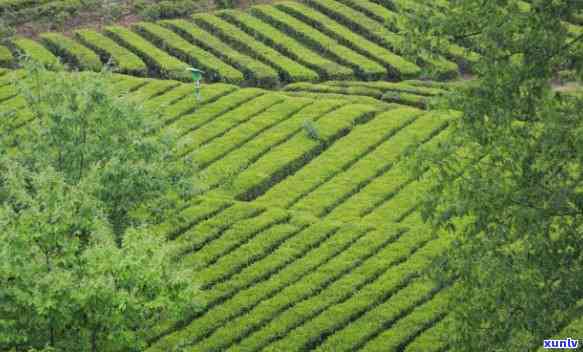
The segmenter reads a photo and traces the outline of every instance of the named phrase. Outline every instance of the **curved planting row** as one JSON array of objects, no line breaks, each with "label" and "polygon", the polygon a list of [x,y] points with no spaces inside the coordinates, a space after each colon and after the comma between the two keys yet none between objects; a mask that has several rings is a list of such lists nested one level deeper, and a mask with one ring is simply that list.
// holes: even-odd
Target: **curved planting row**
[{"label": "curved planting row", "polygon": [[[395,28],[385,26],[386,20],[398,18],[399,14],[368,0],[308,0],[304,3],[285,2],[274,5],[253,6],[249,11],[220,11],[213,14],[196,14],[189,20],[167,20],[156,23],[139,22],[128,28],[117,26],[106,27],[101,33],[91,29],[76,30],[72,38],[56,33],[43,33],[37,42],[23,38],[12,39],[8,49],[0,46],[0,65],[11,67],[15,62],[15,56],[22,53],[38,60],[49,66],[54,66],[59,59],[75,69],[99,71],[108,63],[120,72],[140,76],[149,76],[187,81],[191,78],[184,68],[194,66],[206,71],[205,81],[272,87],[292,82],[316,82],[333,79],[337,80],[354,79],[368,80],[413,78],[432,71],[441,79],[457,76],[458,66],[444,58],[429,57],[415,64],[400,56],[402,39]],[[460,63],[473,62],[473,54],[453,45],[456,55],[444,53]]]},{"label": "curved planting row", "polygon": [[427,109],[431,103],[431,97],[442,93],[437,89],[410,86],[406,81],[397,83],[389,82],[359,82],[334,81],[317,84],[304,82],[290,84],[284,87],[283,91],[294,96],[313,97],[315,93],[322,96],[369,97],[388,103],[393,103],[412,106],[418,108]]}]

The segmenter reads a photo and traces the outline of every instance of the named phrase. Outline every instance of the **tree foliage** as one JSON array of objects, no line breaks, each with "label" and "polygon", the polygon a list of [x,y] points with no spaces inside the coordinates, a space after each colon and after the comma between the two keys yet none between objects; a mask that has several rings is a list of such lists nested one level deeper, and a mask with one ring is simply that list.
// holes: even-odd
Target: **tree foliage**
[{"label": "tree foliage", "polygon": [[4,156],[0,161],[0,255],[3,259],[0,266],[0,350],[15,348],[20,351],[48,347],[61,351],[142,351],[156,324],[167,319],[179,319],[196,308],[196,290],[191,281],[193,276],[171,259],[172,248],[162,238],[151,235],[144,229],[127,231],[121,246],[117,245],[111,228],[98,200],[91,196],[93,186],[84,182],[70,186],[62,175],[51,167],[33,172]]},{"label": "tree foliage", "polygon": [[461,283],[452,300],[451,311],[454,317],[449,336],[451,349],[458,351],[517,351],[537,347],[580,312],[577,302],[583,297],[583,285],[579,279],[583,273],[583,101],[573,96],[556,92],[552,83],[558,72],[565,69],[574,71],[580,79],[583,75],[583,34],[566,21],[583,8],[583,2],[568,0],[533,0],[528,3],[514,0],[450,0],[422,4],[407,17],[404,34],[413,43],[410,49],[428,53],[434,52],[448,40],[464,44],[481,55],[473,70],[478,80],[460,86],[443,99],[441,107],[461,111],[461,117],[451,124],[452,137],[435,151],[418,153],[414,159],[414,174],[435,180],[435,186],[420,205],[424,217],[437,228],[445,227],[457,233],[455,243],[436,271],[441,278],[455,278]]},{"label": "tree foliage", "polygon": [[199,192],[201,185],[196,176],[196,167],[189,158],[181,158],[175,153],[176,135],[171,132],[150,133],[157,118],[126,98],[114,96],[108,87],[108,73],[92,74],[70,74],[50,72],[31,60],[25,63],[27,77],[18,83],[19,93],[25,98],[34,118],[34,125],[23,136],[19,136],[14,156],[30,169],[39,170],[50,166],[63,175],[67,183],[74,185],[85,179],[92,179],[94,196],[102,202],[104,210],[119,239],[128,226],[161,221],[184,200],[188,200]]},{"label": "tree foliage", "polygon": [[[162,323],[183,319],[199,307],[193,274],[174,259],[175,248],[165,238],[150,232],[148,224],[161,222],[166,215],[196,193],[195,169],[188,160],[183,161],[173,155],[175,139],[171,136],[154,135],[144,112],[125,98],[117,98],[108,92],[106,74],[93,75],[48,72],[34,63],[28,63],[26,77],[20,84],[20,91],[25,97],[35,119],[27,125],[28,132],[18,135],[18,144],[4,144],[0,152],[0,291],[0,350],[28,351],[34,349],[54,351],[143,351]],[[14,137],[13,131],[2,137]]]}]

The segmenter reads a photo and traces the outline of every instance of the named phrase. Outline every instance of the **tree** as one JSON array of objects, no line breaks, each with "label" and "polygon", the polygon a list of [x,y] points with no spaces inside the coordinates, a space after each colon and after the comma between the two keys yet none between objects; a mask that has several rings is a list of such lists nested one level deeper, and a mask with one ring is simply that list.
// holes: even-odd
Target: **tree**
[{"label": "tree", "polygon": [[437,277],[443,280],[456,279],[460,285],[451,302],[452,322],[448,336],[453,351],[522,351],[541,346],[543,339],[551,336],[581,312],[576,303],[583,297],[583,283],[579,279],[583,274],[583,103],[580,99],[554,91],[552,81],[560,70],[571,70],[583,78],[583,33],[566,21],[583,8],[583,2],[574,0],[491,1],[475,0],[442,1],[422,3],[404,17],[402,34],[412,43],[410,50],[425,53],[444,52],[447,41],[461,43],[479,53],[480,57],[473,70],[477,80],[453,90],[442,99],[441,107],[461,112],[461,117],[452,123],[450,139],[431,152],[425,151],[414,155],[412,169],[416,177],[427,177],[435,181],[435,186],[425,197],[420,207],[424,218],[437,229],[446,228],[457,234],[450,252],[436,266]]},{"label": "tree", "polygon": [[0,258],[0,350],[26,351],[30,348],[48,347],[60,351],[143,351],[154,326],[164,319],[180,319],[197,308],[195,287],[191,283],[192,275],[171,259],[172,248],[162,238],[152,235],[145,229],[131,229],[124,237],[121,246],[116,245],[114,235],[100,204],[91,194],[92,185],[83,181],[76,185],[69,185],[62,175],[51,167],[33,172],[7,157],[1,157],[0,162]]},{"label": "tree", "polygon": [[[169,131],[153,133],[159,120],[126,98],[114,96],[108,88],[108,73],[92,74],[88,73],[70,74],[49,71],[31,60],[25,62],[26,78],[18,82],[18,91],[25,99],[34,119],[34,124],[29,124],[28,132],[18,136],[18,144],[15,157],[32,170],[39,170],[50,166],[63,175],[67,183],[75,185],[85,179],[92,179],[94,183],[94,196],[102,202],[105,213],[120,243],[123,233],[128,226],[162,221],[170,211],[200,192],[201,185],[196,176],[196,167],[190,159],[180,157],[175,153],[176,135]],[[3,135],[10,138],[10,132]]]},{"label": "tree", "polygon": [[19,83],[19,91],[25,98],[34,119],[23,129],[0,133],[0,239],[0,350],[28,351],[32,349],[67,351],[143,351],[160,324],[183,319],[199,307],[192,273],[175,260],[176,248],[163,237],[150,231],[150,225],[160,222],[197,193],[196,170],[189,160],[180,158],[174,153],[176,140],[173,134],[165,135],[153,126],[156,116],[151,116],[127,99],[113,96],[107,86],[108,74],[49,72],[33,62],[26,62],[26,77]]}]

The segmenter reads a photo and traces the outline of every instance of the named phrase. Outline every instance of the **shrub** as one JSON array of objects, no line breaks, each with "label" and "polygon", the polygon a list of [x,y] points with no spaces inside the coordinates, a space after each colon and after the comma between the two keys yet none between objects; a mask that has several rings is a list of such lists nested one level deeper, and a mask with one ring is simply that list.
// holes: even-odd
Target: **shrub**
[{"label": "shrub", "polygon": [[141,22],[134,25],[135,29],[146,38],[173,55],[205,71],[205,81],[222,81],[235,84],[241,84],[244,79],[243,74],[233,67],[220,59],[211,52],[192,44],[174,32],[157,24],[145,22]]},{"label": "shrub", "polygon": [[386,70],[379,64],[361,55],[349,48],[342,45],[337,41],[329,37],[323,33],[293,17],[273,6],[267,5],[254,6],[251,10],[251,14],[271,24],[291,36],[295,37],[302,42],[316,50],[332,58],[339,63],[352,68],[355,73],[367,80],[378,79],[386,75]]},{"label": "shrub", "polygon": [[105,28],[105,32],[115,41],[119,44],[125,46],[141,58],[147,63],[150,68],[158,75],[163,78],[177,79],[183,81],[191,81],[190,74],[185,70],[188,65],[158,48],[139,35],[124,27],[118,26],[110,26]]},{"label": "shrub", "polygon": [[203,29],[195,23],[190,22],[183,20],[170,20],[159,22],[162,24],[169,27],[190,41],[211,52],[239,70],[244,73],[247,80],[259,86],[272,87],[279,84],[279,78],[277,72],[272,68],[245,54],[240,51],[233,48],[222,41],[211,33]]},{"label": "shrub", "polygon": [[102,64],[98,55],[90,49],[61,34],[55,33],[44,33],[40,35],[41,40],[56,54],[63,58],[72,65],[84,70],[89,70],[98,71],[102,69]]},{"label": "shrub", "polygon": [[274,26],[244,12],[238,11],[221,11],[218,15],[229,21],[249,34],[281,52],[292,59],[312,69],[317,72],[321,80],[326,79],[350,79],[354,76],[352,70],[328,59],[324,57],[316,50],[308,48],[298,40],[280,31]]},{"label": "shrub", "polygon": [[234,25],[226,21],[219,17],[207,15],[195,16],[195,21],[205,27],[209,30],[218,34],[218,36],[233,47],[252,56],[273,67],[280,73],[283,81],[314,81],[318,79],[318,75],[313,71],[289,58],[268,46],[258,41],[254,38]]},{"label": "shrub", "polygon": [[96,31],[86,29],[75,31],[76,38],[82,43],[97,52],[103,62],[111,63],[115,68],[115,70],[125,73],[141,76],[146,76],[148,69],[145,63],[137,56],[125,48],[119,45],[111,39]]},{"label": "shrub", "polygon": [[48,68],[56,68],[60,64],[59,59],[43,46],[39,43],[33,40],[26,38],[18,38],[11,41],[11,45],[15,51],[43,65]]}]

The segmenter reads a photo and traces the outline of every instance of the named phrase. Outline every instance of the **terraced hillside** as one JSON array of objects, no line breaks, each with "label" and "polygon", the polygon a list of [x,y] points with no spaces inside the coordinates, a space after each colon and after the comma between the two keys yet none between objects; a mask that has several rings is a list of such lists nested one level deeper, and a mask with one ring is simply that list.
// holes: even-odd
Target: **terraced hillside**
[{"label": "terraced hillside", "polygon": [[[447,127],[452,115],[379,100],[371,96],[359,102],[341,94],[326,96],[297,96],[254,88],[240,88],[225,83],[204,86],[200,102],[193,97],[191,85],[113,74],[113,90],[162,113],[159,128],[176,128],[181,136],[180,152],[193,157],[200,166],[210,190],[154,230],[179,244],[177,256],[197,269],[194,281],[202,285],[207,305],[203,311],[178,325],[168,322],[153,341],[150,351],[169,351],[180,345],[189,351],[250,351],[340,350],[443,351],[446,347],[440,337],[447,314],[444,304],[452,287],[438,287],[421,276],[432,260],[448,247],[449,237],[436,237],[424,226],[415,210],[417,197],[432,185],[427,181],[408,180],[400,158],[406,148],[430,148],[447,136]],[[7,77],[21,73],[0,71],[0,97],[4,136],[18,136],[18,131],[32,122],[21,97],[16,95]],[[412,81],[392,86],[420,96],[439,93],[439,88],[429,88],[423,82]],[[306,134],[305,122],[310,121],[318,136]]]},{"label": "terraced hillside", "polygon": [[389,3],[386,7],[367,0],[310,0],[305,2],[283,2],[272,5],[253,6],[247,11],[221,11],[210,14],[196,14],[189,20],[183,19],[136,23],[130,27],[110,26],[100,31],[85,29],[76,30],[71,38],[57,33],[44,33],[35,41],[24,38],[16,38],[5,47],[0,46],[0,65],[13,66],[17,55],[24,53],[50,66],[60,59],[71,67],[83,70],[100,70],[105,63],[114,63],[119,72],[133,75],[173,79],[186,81],[185,66],[195,66],[206,71],[206,82],[220,82],[250,86],[273,87],[292,82],[319,82],[327,80],[368,80],[414,78],[429,74],[440,79],[455,78],[459,73],[460,66],[467,70],[478,55],[453,44],[442,56],[421,58],[418,62],[410,62],[402,56],[402,39],[396,26],[387,26],[386,22],[401,16]]},{"label": "terraced hillside", "polygon": [[[24,74],[15,68],[17,55],[22,52],[53,68],[60,61],[79,71],[99,71],[112,63],[118,73],[111,75],[112,90],[160,114],[152,133],[171,128],[179,133],[178,153],[196,160],[208,190],[152,231],[177,243],[176,258],[197,269],[192,281],[203,289],[205,308],[181,322],[165,321],[153,335],[148,351],[357,351],[440,352],[449,350],[444,333],[448,321],[447,300],[455,285],[438,286],[424,276],[434,259],[450,247],[451,237],[446,234],[435,234],[422,222],[417,207],[421,196],[434,185],[430,179],[410,179],[402,156],[410,150],[432,148],[447,139],[455,113],[435,110],[431,101],[458,83],[420,80],[428,75],[445,81],[471,69],[478,55],[452,42],[442,54],[409,62],[403,55],[397,18],[412,7],[413,0],[307,0],[250,7],[249,11],[222,11],[179,19],[75,31],[71,36],[59,33],[45,33],[34,39],[19,37],[0,49],[0,96],[0,138],[9,138],[17,148],[20,133],[36,122],[11,83]],[[187,67],[195,66],[207,72],[199,101],[195,98]],[[582,331],[580,319],[575,319],[558,334],[567,336]],[[0,11],[6,3],[25,4],[14,0],[0,0]],[[572,34],[583,33],[582,28],[571,24]]]},{"label": "terraced hillside", "polygon": [[[409,179],[402,157],[409,149],[432,148],[448,138],[448,124],[456,117],[454,113],[432,110],[431,99],[449,90],[453,83],[408,80],[399,82],[351,81],[296,82],[275,90],[221,83],[203,85],[200,101],[193,96],[193,86],[176,80],[160,80],[115,74],[110,77],[113,91],[160,113],[156,131],[172,128],[180,134],[179,152],[196,160],[209,190],[153,230],[178,244],[176,257],[197,269],[192,281],[202,286],[206,304],[203,310],[181,322],[166,322],[153,334],[149,351],[172,351],[179,347],[184,351],[413,351],[428,352],[449,350],[444,336],[448,315],[445,304],[456,283],[441,287],[423,276],[436,257],[447,249],[452,238],[445,234],[435,235],[421,220],[416,208],[421,195],[433,186],[431,179]],[[10,83],[24,73],[0,68],[0,136],[12,138],[16,147],[20,131],[35,123],[23,100]],[[137,46],[137,33],[117,27],[108,29],[111,36],[86,32],[88,38],[99,38],[105,43],[124,42]],[[137,28],[164,36],[180,34],[155,24],[142,24]],[[581,331],[580,319],[565,327],[560,336]],[[172,26],[189,32],[195,25],[185,21],[171,21]],[[260,21],[249,14],[235,13],[237,17]],[[125,63],[141,62],[139,56],[129,56]],[[87,62],[100,63],[86,54]],[[139,70],[151,70],[147,64]]]}]

